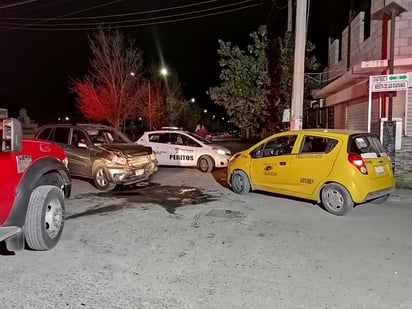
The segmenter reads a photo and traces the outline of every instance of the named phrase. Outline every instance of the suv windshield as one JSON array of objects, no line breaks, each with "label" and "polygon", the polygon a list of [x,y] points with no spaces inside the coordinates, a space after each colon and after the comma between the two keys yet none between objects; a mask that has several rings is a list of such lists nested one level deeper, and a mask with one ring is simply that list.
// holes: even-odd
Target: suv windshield
[{"label": "suv windshield", "polygon": [[132,143],[129,139],[120,132],[112,130],[98,129],[87,129],[87,132],[91,139],[94,145],[107,144],[117,144]]}]

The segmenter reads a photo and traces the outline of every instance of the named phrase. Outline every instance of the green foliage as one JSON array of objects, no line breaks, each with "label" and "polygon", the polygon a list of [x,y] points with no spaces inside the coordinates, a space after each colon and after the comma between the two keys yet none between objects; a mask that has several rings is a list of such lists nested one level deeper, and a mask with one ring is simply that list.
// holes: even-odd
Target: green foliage
[{"label": "green foliage", "polygon": [[[215,103],[224,107],[231,118],[232,123],[240,127],[258,130],[264,127],[272,131],[280,124],[284,109],[290,109],[291,105],[294,69],[294,53],[295,37],[292,32],[286,32],[284,37],[269,41],[266,36],[266,26],[261,26],[258,31],[250,34],[254,45],[249,45],[245,51],[236,46],[232,46],[230,42],[219,41],[218,53],[221,58],[219,62],[221,69],[220,77],[221,81],[220,86],[210,88],[210,96]],[[305,72],[313,72],[320,67],[312,53],[315,47],[311,42],[307,42],[306,47]],[[304,101],[310,100],[310,90],[316,87],[313,80],[305,76],[304,95]]]},{"label": "green foliage", "polygon": [[[280,101],[279,106],[280,106],[279,111],[282,116],[282,114],[284,109],[290,109],[291,107],[293,80],[294,55],[295,38],[293,32],[286,32],[283,38],[279,38],[280,58],[280,65],[281,77],[279,81],[279,97]],[[318,69],[320,65],[316,60],[316,57],[312,54],[315,48],[315,45],[307,40],[305,54],[305,72],[312,72]],[[314,80],[305,75],[304,86],[304,101],[307,101],[311,99],[310,91],[315,88],[315,84]]]},{"label": "green foliage", "polygon": [[230,42],[225,42],[219,39],[219,46],[218,53],[221,58],[219,62],[221,69],[220,78],[222,82],[220,86],[210,88],[211,98],[215,103],[224,107],[231,118],[232,123],[239,127],[246,128],[261,129],[264,125],[268,114],[267,109],[267,96],[270,83],[268,72],[268,64],[265,52],[267,44],[266,35],[266,27],[262,26],[258,31],[250,34],[254,44],[248,45],[245,51],[236,46],[232,46]]}]

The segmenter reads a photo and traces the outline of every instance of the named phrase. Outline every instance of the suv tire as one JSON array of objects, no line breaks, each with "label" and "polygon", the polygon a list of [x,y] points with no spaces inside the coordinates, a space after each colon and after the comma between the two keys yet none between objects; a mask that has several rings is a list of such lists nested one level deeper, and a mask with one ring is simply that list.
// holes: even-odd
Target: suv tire
[{"label": "suv tire", "polygon": [[113,190],[116,186],[117,185],[111,182],[110,182],[109,178],[107,175],[106,170],[104,166],[100,164],[98,164],[94,169],[93,174],[93,178],[95,187],[100,190],[105,191],[109,191]]}]

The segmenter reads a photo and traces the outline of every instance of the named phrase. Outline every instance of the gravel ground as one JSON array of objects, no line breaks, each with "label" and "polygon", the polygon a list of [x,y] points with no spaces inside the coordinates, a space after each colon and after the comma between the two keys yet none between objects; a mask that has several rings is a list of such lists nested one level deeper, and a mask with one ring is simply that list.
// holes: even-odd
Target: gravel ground
[{"label": "gravel ground", "polygon": [[[0,301],[2,308],[263,308],[412,308],[411,267],[412,247],[410,237],[412,230],[412,210],[409,190],[397,191],[389,201],[382,205],[365,204],[357,207],[345,217],[337,217],[329,214],[311,203],[259,193],[251,193],[244,196],[236,195],[216,181],[222,174],[204,174],[194,169],[162,168],[153,181],[157,184],[148,189],[111,196],[99,193],[86,181],[74,180],[73,197],[68,200],[65,229],[61,241],[53,250],[46,252],[22,251],[13,256],[2,256]],[[160,196],[159,186],[166,186],[170,196],[163,196],[162,201],[148,202],[147,198]],[[179,197],[197,189],[204,199]],[[172,209],[165,207],[168,201],[180,204]]]}]

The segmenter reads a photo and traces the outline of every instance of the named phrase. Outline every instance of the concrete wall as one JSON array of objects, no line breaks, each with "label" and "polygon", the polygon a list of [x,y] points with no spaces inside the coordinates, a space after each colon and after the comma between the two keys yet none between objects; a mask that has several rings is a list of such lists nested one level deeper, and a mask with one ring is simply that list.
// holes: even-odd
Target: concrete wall
[{"label": "concrete wall", "polygon": [[[350,61],[349,68],[363,61],[382,59],[382,20],[371,20],[370,35],[368,38],[364,38],[365,21],[365,12],[360,12],[353,19],[350,26],[351,38]],[[395,58],[412,58],[412,0],[396,0],[398,4],[407,10],[396,18],[395,35]],[[340,76],[346,72],[348,65],[347,61],[348,43],[348,38],[349,26],[342,31],[342,40],[334,39],[329,39],[329,64],[328,68],[329,74],[329,79],[333,79]],[[371,14],[383,8],[384,4],[384,0],[371,0]],[[390,23],[388,29],[388,39],[390,35]],[[341,59],[337,58],[341,49]],[[387,53],[389,56],[389,49]]]}]

